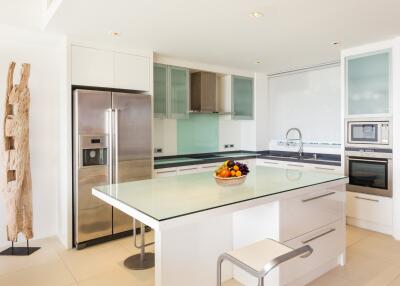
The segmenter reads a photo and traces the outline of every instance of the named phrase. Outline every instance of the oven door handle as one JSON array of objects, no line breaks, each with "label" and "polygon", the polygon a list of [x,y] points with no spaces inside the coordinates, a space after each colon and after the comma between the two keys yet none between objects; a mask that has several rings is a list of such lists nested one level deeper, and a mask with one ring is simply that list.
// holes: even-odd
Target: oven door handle
[{"label": "oven door handle", "polygon": [[348,157],[349,162],[351,160],[363,161],[368,162],[374,162],[387,163],[389,159],[382,160],[378,159],[379,160],[368,159],[356,158],[352,157]]}]

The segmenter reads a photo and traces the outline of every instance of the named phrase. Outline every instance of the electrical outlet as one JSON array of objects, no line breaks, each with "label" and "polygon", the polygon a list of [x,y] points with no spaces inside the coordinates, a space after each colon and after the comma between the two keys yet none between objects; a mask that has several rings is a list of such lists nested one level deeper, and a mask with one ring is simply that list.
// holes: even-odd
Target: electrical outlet
[{"label": "electrical outlet", "polygon": [[161,148],[154,148],[154,153],[162,153],[163,151],[163,149]]},{"label": "electrical outlet", "polygon": [[234,147],[234,144],[230,144],[229,147],[232,148]]},{"label": "electrical outlet", "polygon": [[225,149],[229,148],[229,144],[225,144],[224,147]]}]

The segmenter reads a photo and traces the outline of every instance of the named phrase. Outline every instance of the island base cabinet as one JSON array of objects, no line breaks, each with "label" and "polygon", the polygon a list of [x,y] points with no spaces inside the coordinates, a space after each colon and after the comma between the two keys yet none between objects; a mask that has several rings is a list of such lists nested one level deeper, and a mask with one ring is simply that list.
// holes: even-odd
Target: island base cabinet
[{"label": "island base cabinet", "polygon": [[[155,286],[211,286],[216,284],[216,276],[217,262],[219,255],[232,249],[232,214],[214,216],[212,219],[203,219],[199,220],[195,218],[193,222],[189,223],[181,224],[181,217],[170,221],[167,228],[159,230],[155,230]],[[232,265],[229,263],[224,263],[222,270],[222,280],[226,281],[232,278]]]},{"label": "island base cabinet", "polygon": [[283,243],[293,248],[298,248],[305,245],[309,245],[313,248],[313,252],[308,258],[296,258],[283,264],[279,267],[280,285],[305,285],[314,280],[331,269],[339,265],[344,264],[345,236],[345,221],[342,219],[340,220],[294,239],[285,242]]},{"label": "island base cabinet", "polygon": [[345,205],[346,194],[344,186],[337,186],[335,187],[316,191],[284,200],[281,203],[280,209],[281,225],[281,231],[280,240],[285,241],[289,240],[324,226],[340,219],[344,219]]}]

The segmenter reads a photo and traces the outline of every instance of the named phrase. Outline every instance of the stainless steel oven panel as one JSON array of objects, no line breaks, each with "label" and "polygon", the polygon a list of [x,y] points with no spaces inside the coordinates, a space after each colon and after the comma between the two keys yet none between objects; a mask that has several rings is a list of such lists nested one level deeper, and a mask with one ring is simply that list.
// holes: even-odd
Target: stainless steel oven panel
[{"label": "stainless steel oven panel", "polygon": [[374,151],[370,151],[367,149],[359,149],[361,150],[353,151],[346,151],[345,154],[346,157],[362,157],[366,158],[383,159],[392,159],[393,156],[391,150],[388,150],[384,149],[382,150],[386,152],[380,152],[373,149],[372,150]]},{"label": "stainless steel oven panel", "polygon": [[[365,157],[365,153],[361,152],[346,152],[345,168],[345,172],[346,176],[350,176],[349,171],[349,165],[350,165],[349,161],[353,159],[353,160],[369,162],[378,162],[382,163],[383,162],[387,164],[387,189],[376,188],[356,185],[353,185],[349,183],[346,187],[347,191],[363,193],[381,196],[388,197],[392,197],[393,191],[393,179],[392,177],[393,173],[392,158],[392,154],[386,154],[378,153],[380,154],[372,153],[370,157]],[[376,157],[379,155],[383,155],[384,156]]]},{"label": "stainless steel oven panel", "polygon": [[[382,119],[377,119],[372,120],[358,119],[347,119],[345,126],[346,130],[345,132],[346,136],[345,141],[345,146],[350,147],[359,147],[391,148],[392,144],[392,139],[391,132],[392,128],[390,119]],[[352,127],[358,125],[369,125],[367,124],[376,125],[377,131],[376,137],[372,140],[356,140],[352,138]]]}]

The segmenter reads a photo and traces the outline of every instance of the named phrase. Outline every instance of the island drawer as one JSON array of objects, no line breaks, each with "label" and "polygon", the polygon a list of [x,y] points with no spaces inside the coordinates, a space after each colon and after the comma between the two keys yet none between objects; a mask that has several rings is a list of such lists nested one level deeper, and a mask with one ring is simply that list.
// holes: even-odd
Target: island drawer
[{"label": "island drawer", "polygon": [[336,188],[331,188],[309,193],[292,198],[284,200],[280,202],[280,216],[281,218],[280,237],[283,242],[297,237],[340,219],[344,219],[345,209],[345,192],[343,187],[338,187]]},{"label": "island drawer", "polygon": [[345,250],[345,223],[343,219],[316,230],[284,243],[286,245],[293,248],[297,248],[308,244],[313,249],[313,253],[308,258],[296,258],[287,262],[279,267],[280,279],[280,285],[286,285],[301,278],[320,267],[322,267],[333,260],[336,260]]}]

